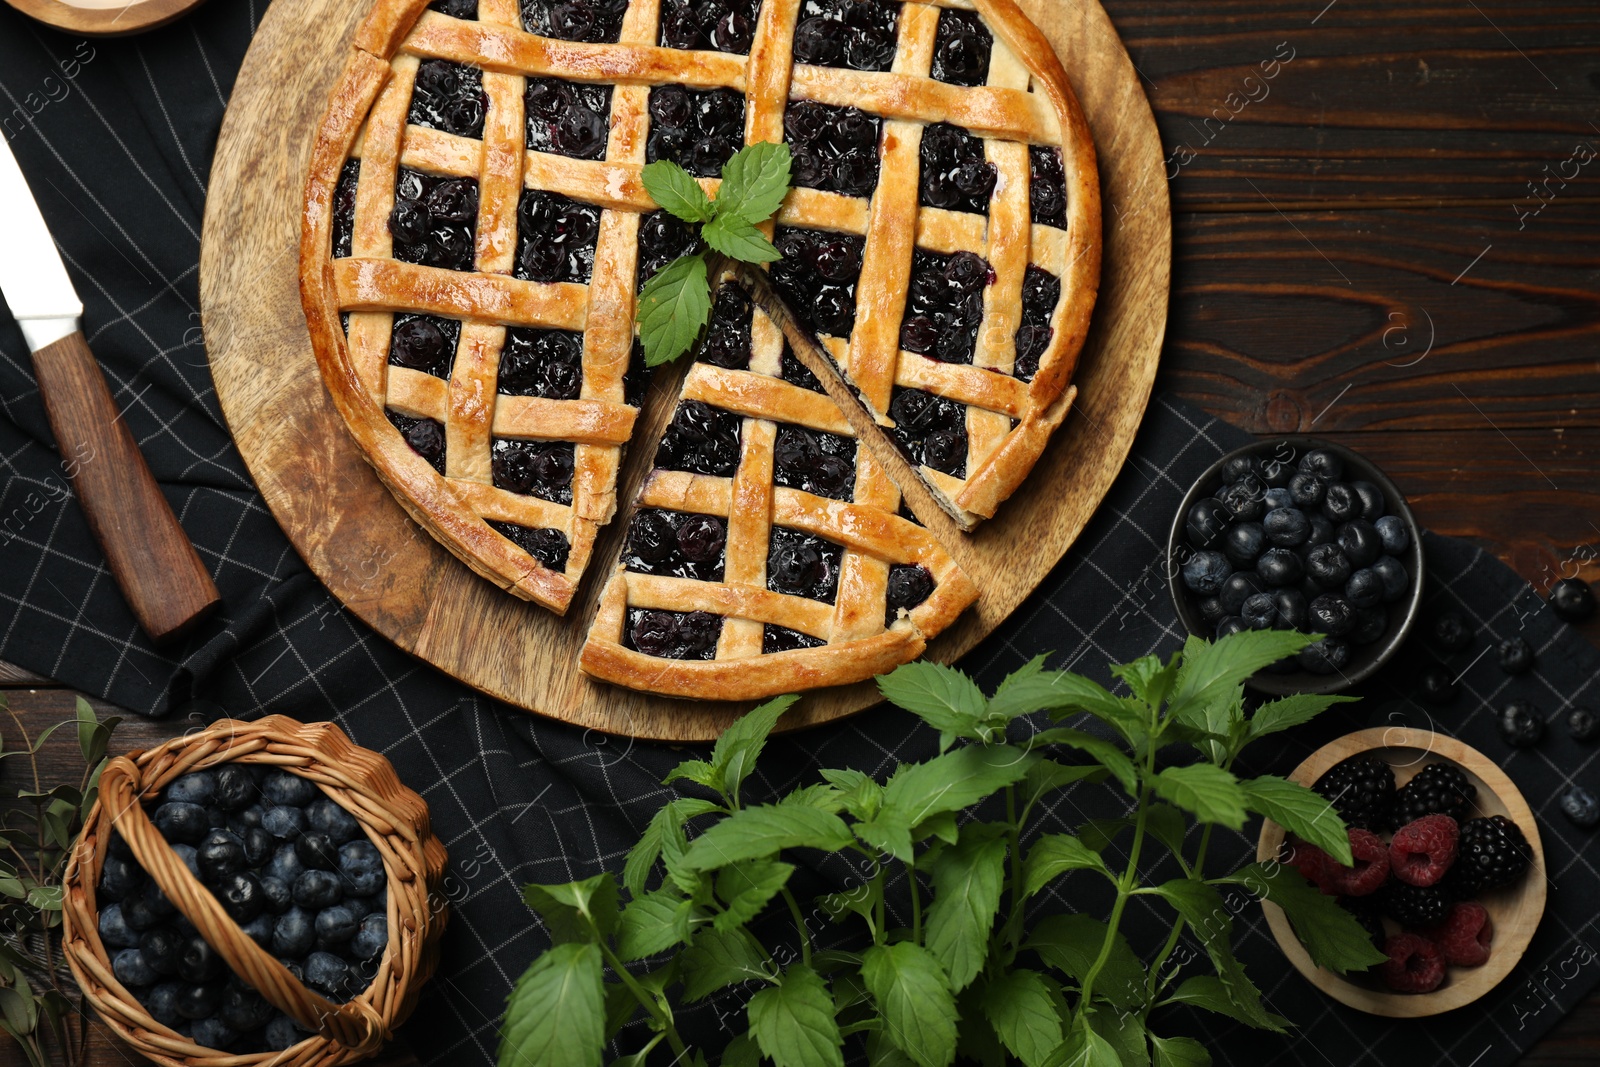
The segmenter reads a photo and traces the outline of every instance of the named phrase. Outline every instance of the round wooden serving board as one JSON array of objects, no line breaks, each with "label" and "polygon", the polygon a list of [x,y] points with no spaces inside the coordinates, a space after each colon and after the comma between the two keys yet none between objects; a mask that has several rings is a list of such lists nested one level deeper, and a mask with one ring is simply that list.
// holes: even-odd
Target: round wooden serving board
[{"label": "round wooden serving board", "polygon": [[[221,131],[207,199],[200,267],[203,326],[218,397],[239,449],[272,511],[312,570],[347,607],[402,648],[489,695],[544,715],[603,731],[662,741],[712,740],[746,705],[670,700],[597,683],[578,671],[577,658],[603,578],[603,552],[564,619],[516,598],[475,575],[413,522],[366,464],[323,388],[301,309],[297,275],[302,188],[310,145],[352,33],[368,6],[325,0],[275,0],[245,58]],[[1130,449],[1150,394],[1166,323],[1170,269],[1170,209],[1160,137],[1137,75],[1105,11],[1093,0],[1019,0],[1053,41],[1075,85],[1098,147],[1105,214],[1102,284],[1091,330],[1076,375],[1078,404],[1021,490],[975,533],[946,546],[983,592],[978,604],[928,648],[930,657],[949,662],[974,646],[1006,618],[1062,558],[1108,490]],[[874,684],[809,693],[785,719],[785,728],[821,723],[862,710],[879,700]],[[652,446],[631,449],[618,499],[630,501]],[[676,375],[658,374],[645,406],[670,404]]]}]

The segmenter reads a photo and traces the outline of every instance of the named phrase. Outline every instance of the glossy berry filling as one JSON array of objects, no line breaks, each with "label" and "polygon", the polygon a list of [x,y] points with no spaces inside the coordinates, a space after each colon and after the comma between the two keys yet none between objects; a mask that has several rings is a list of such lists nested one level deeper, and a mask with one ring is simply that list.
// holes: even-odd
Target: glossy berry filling
[{"label": "glossy berry filling", "polygon": [[965,405],[918,389],[895,387],[888,412],[895,423],[889,432],[896,445],[911,463],[924,465],[954,477],[965,477],[968,440],[966,430]]},{"label": "glossy berry filling", "polygon": [[902,498],[899,506],[897,512],[898,517],[902,518],[920,527],[923,525],[909,506],[909,504]]},{"label": "glossy berry filling", "polygon": [[987,161],[982,141],[961,128],[947,123],[932,124],[924,130],[920,147],[920,163],[919,201],[924,206],[981,214],[986,214],[997,176],[997,167]]},{"label": "glossy berry filling", "polygon": [[436,11],[451,17],[464,20],[477,20],[478,4],[477,0],[436,0],[429,5],[429,10]]},{"label": "glossy berry filling", "polygon": [[882,120],[853,107],[837,107],[802,100],[788,107],[784,120],[785,139],[792,151],[791,180],[793,185],[861,197],[869,196],[877,185],[879,174],[878,144]]},{"label": "glossy berry filling", "polygon": [[778,227],[774,243],[784,258],[771,266],[771,279],[800,322],[815,333],[847,338],[855,325],[856,285],[860,274],[864,241],[862,237],[816,230]]},{"label": "glossy berry filling", "polygon": [[407,123],[469,138],[481,139],[488,106],[488,98],[482,87],[482,70],[440,59],[429,59],[421,62],[417,70]]},{"label": "glossy berry filling", "polygon": [[885,626],[892,625],[901,609],[909,611],[926,601],[935,588],[932,573],[919,564],[891,564],[886,593],[886,609]]},{"label": "glossy berry filling", "polygon": [[386,409],[387,418],[399,431],[410,447],[442,475],[445,470],[445,433],[443,424],[431,418],[417,418],[403,414],[392,409]]},{"label": "glossy berry filling", "polygon": [[1030,265],[1025,274],[1022,298],[1022,324],[1015,335],[1016,357],[1014,372],[1019,379],[1030,382],[1037,372],[1040,359],[1048,347],[1054,332],[1050,323],[1060,299],[1061,287],[1059,278],[1044,269]]},{"label": "glossy berry filling", "polygon": [[1063,163],[1060,148],[1033,145],[1030,149],[1030,196],[1033,222],[1066,229],[1067,190]]},{"label": "glossy berry filling", "polygon": [[525,89],[525,113],[526,147],[531,150],[552,153],[574,158],[595,160],[604,158],[608,138],[612,86],[573,83],[547,78],[528,78]]},{"label": "glossy berry filling", "polygon": [[829,603],[835,602],[844,547],[809,533],[778,526],[771,528],[767,566],[767,585],[770,590]]},{"label": "glossy berry filling", "polygon": [[521,548],[549,569],[559,572],[565,571],[570,550],[569,540],[562,531],[550,528],[534,528],[512,523],[486,520],[489,526]]},{"label": "glossy berry filling", "polygon": [[766,624],[763,629],[762,654],[770,654],[786,651],[821,647],[827,644],[824,640],[784,627],[773,624]]},{"label": "glossy berry filling", "polygon": [[478,203],[478,185],[475,179],[438,177],[406,168],[399,169],[396,185],[395,202],[389,221],[394,257],[404,262],[461,271],[474,269],[475,232]]},{"label": "glossy berry filling", "polygon": [[825,393],[826,391],[819,379],[799,359],[788,342],[785,341],[781,357],[780,377],[786,382],[817,393]]},{"label": "glossy berry filling", "polygon": [[357,187],[359,179],[360,159],[350,159],[343,164],[336,186],[332,203],[332,239],[333,257],[338,258],[350,257],[352,249]]},{"label": "glossy berry filling", "polygon": [[797,62],[813,65],[850,68],[867,71],[889,71],[893,65],[900,5],[879,0],[805,0],[794,35],[793,54]]},{"label": "glossy berry filling", "polygon": [[539,397],[558,400],[577,400],[581,394],[583,334],[572,331],[515,327],[508,329],[498,368],[497,392],[505,395]]},{"label": "glossy berry filling", "polygon": [[684,660],[710,660],[714,658],[723,622],[722,617],[704,611],[684,612],[635,608],[628,610],[623,635],[624,646],[650,656]]},{"label": "glossy berry filling", "polygon": [[649,100],[651,130],[646,147],[647,161],[669,160],[677,163],[698,177],[717,177],[726,162],[743,146],[745,123],[745,96],[732,89],[691,90],[679,85],[663,85],[651,88]]},{"label": "glossy berry filling", "polygon": [[629,5],[626,0],[521,0],[521,13],[525,31],[541,36],[573,41],[596,43],[615,43],[619,38],[623,19]]},{"label": "glossy berry filling", "polygon": [[720,287],[714,301],[704,339],[697,357],[699,361],[727,369],[740,370],[747,369],[751,356],[751,302],[739,287],[729,283]]},{"label": "glossy berry filling", "polygon": [[691,0],[665,0],[661,6],[659,44],[664,47],[689,50],[714,50],[735,54],[748,54],[754,38],[759,0],[705,0],[697,4]]},{"label": "glossy berry filling", "polygon": [[774,481],[776,485],[838,500],[851,500],[854,492],[857,442],[851,438],[789,424],[778,424],[774,450]]},{"label": "glossy berry filling", "polygon": [[516,278],[544,283],[565,282],[588,283],[592,274],[601,210],[596,206],[578,202],[559,194],[535,190],[524,190],[518,204],[518,240],[513,273]]},{"label": "glossy berry filling", "polygon": [[642,509],[633,517],[621,561],[627,570],[642,574],[670,576],[709,582],[721,582],[724,577],[727,525],[725,520],[715,516],[658,509]]},{"label": "glossy berry filling", "polygon": [[391,338],[388,362],[391,366],[404,367],[446,379],[450,378],[462,324],[458,321],[439,317],[405,313],[395,315]]},{"label": "glossy berry filling", "polygon": [[640,289],[656,273],[677,258],[703,249],[704,245],[695,231],[667,212],[659,210],[642,216],[639,227],[639,243],[638,282]]},{"label": "glossy berry filling", "polygon": [[970,364],[973,359],[979,328],[983,319],[983,295],[985,287],[993,280],[993,273],[987,262],[975,253],[963,252],[946,255],[917,249],[914,253],[905,314],[901,330],[901,348],[944,362]]},{"label": "glossy berry filling", "polygon": [[494,438],[491,449],[491,468],[494,485],[499,489],[540,498],[564,505],[571,505],[575,446],[570,442],[555,442]]},{"label": "glossy berry filling", "polygon": [[651,372],[645,363],[642,344],[636,338],[632,347],[629,366],[623,377],[624,403],[637,408],[640,404],[651,379]]},{"label": "glossy berry filling", "polygon": [[654,461],[656,468],[684,471],[718,477],[732,477],[739,463],[741,421],[738,416],[700,401],[686,399],[680,403],[662,437]]},{"label": "glossy berry filling", "polygon": [[936,33],[931,75],[935,80],[968,87],[984,85],[987,80],[994,37],[976,13],[945,8],[941,11]]}]

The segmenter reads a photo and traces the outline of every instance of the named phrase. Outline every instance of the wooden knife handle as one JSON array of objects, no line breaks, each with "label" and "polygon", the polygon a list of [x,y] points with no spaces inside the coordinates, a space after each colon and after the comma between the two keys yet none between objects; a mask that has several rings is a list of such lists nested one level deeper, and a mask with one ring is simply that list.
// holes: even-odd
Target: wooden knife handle
[{"label": "wooden knife handle", "polygon": [[144,631],[157,643],[180,635],[206,614],[221,600],[217,589],[159,487],[111,395],[107,383],[81,331],[74,333],[32,354],[37,381],[62,459],[90,528],[105,555],[112,574]]}]

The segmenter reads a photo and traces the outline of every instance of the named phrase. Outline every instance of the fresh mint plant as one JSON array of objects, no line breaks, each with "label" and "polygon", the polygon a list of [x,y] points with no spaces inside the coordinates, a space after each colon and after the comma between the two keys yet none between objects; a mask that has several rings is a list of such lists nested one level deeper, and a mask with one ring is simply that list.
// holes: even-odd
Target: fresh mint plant
[{"label": "fresh mint plant", "polygon": [[[1269,1011],[1231,949],[1232,918],[1219,890],[1236,885],[1283,908],[1315,962],[1344,974],[1382,961],[1356,919],[1287,868],[1267,862],[1217,877],[1205,869],[1214,827],[1240,830],[1252,815],[1267,816],[1346,863],[1351,860],[1345,825],[1320,795],[1278,776],[1240,779],[1231,768],[1254,740],[1307,722],[1342,697],[1301,695],[1272,700],[1246,715],[1241,685],[1251,674],[1314,640],[1292,632],[1245,632],[1211,643],[1194,637],[1166,663],[1153,656],[1111,669],[1128,691],[1121,696],[1080,675],[1044,669],[1041,655],[986,695],[959,670],[922,661],[878,679],[883,695],[939,732],[938,756],[901,765],[882,783],[856,770],[836,770],[772,803],[746,804],[740,790],[792,696],[766,703],[731,725],[706,759],[688,759],[665,779],[696,788],[660,809],[628,856],[619,882],[609,871],[571,884],[527,886],[526,901],[543,917],[555,945],[536,959],[509,996],[499,1060],[502,1067],[599,1067],[606,1043],[642,1012],[649,1037],[612,1067],[664,1063],[709,1064],[707,1051],[688,1047],[674,1022],[677,1010],[730,986],[745,986],[744,1029],[720,1055],[725,1067],[842,1067],[845,1043],[856,1034],[874,1066],[948,1067],[958,1055],[988,1066],[1020,1061],[1027,1067],[1200,1067],[1211,1060],[1198,1041],[1158,1033],[1163,1008],[1182,1004],[1277,1032],[1290,1023]],[[795,849],[842,853],[864,871],[857,887],[813,901],[830,920],[851,925],[828,949],[816,945],[790,882]],[[1036,810],[1052,793],[1081,783],[1119,790],[1130,803],[1125,816],[1083,824],[1077,833],[1028,834]],[[1038,913],[1029,901],[1064,880],[1099,881],[1113,894],[1107,914]],[[1173,924],[1155,956],[1141,960],[1120,931],[1126,908],[1137,897],[1165,907]],[[1214,973],[1180,977],[1171,957],[1187,930],[1202,945]],[[794,920],[794,948],[764,944],[753,930],[757,919],[786,912]],[[884,896],[889,871],[906,871],[908,926],[891,923]],[[1170,852],[1180,876],[1146,883],[1158,849]],[[1058,724],[1035,732],[1026,717],[1042,711]],[[1085,714],[1099,723],[1094,731],[1066,723]],[[1068,883],[1058,899],[1081,898]]]},{"label": "fresh mint plant", "polygon": [[[673,161],[660,160],[642,168],[643,185],[658,205],[685,223],[699,228],[699,235],[710,249],[728,258],[754,264],[773,262],[782,257],[758,227],[774,216],[790,188],[791,156],[788,145],[761,141],[741,149],[724,165],[717,195],[713,200],[690,173]],[[712,300],[706,252],[701,251],[679,257],[649,279],[640,294],[637,319],[647,367],[673,361],[691,348],[708,320]]]}]

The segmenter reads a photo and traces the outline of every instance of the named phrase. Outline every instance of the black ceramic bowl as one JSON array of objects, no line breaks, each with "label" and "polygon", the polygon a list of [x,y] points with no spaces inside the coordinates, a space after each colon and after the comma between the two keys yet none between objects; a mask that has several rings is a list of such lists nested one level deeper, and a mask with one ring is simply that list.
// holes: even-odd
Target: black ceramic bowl
[{"label": "black ceramic bowl", "polygon": [[1169,588],[1178,616],[1190,633],[1210,639],[1215,631],[1202,618],[1195,595],[1183,585],[1181,566],[1191,549],[1184,526],[1192,506],[1222,489],[1221,473],[1228,460],[1244,455],[1285,460],[1292,466],[1308,451],[1319,449],[1334,453],[1346,464],[1345,481],[1365,480],[1377,486],[1385,498],[1385,513],[1398,516],[1404,523],[1410,542],[1401,558],[1410,576],[1410,585],[1404,597],[1386,607],[1389,622],[1383,636],[1369,644],[1353,648],[1350,661],[1342,671],[1324,675],[1303,671],[1258,673],[1248,683],[1252,689],[1275,696],[1296,693],[1326,694],[1342,691],[1372,676],[1402,646],[1419,613],[1424,572],[1420,530],[1402,494],[1384,473],[1367,459],[1339,444],[1312,437],[1292,436],[1263,439],[1234,451],[1216,461],[1188,490],[1172,523],[1167,547]]}]

